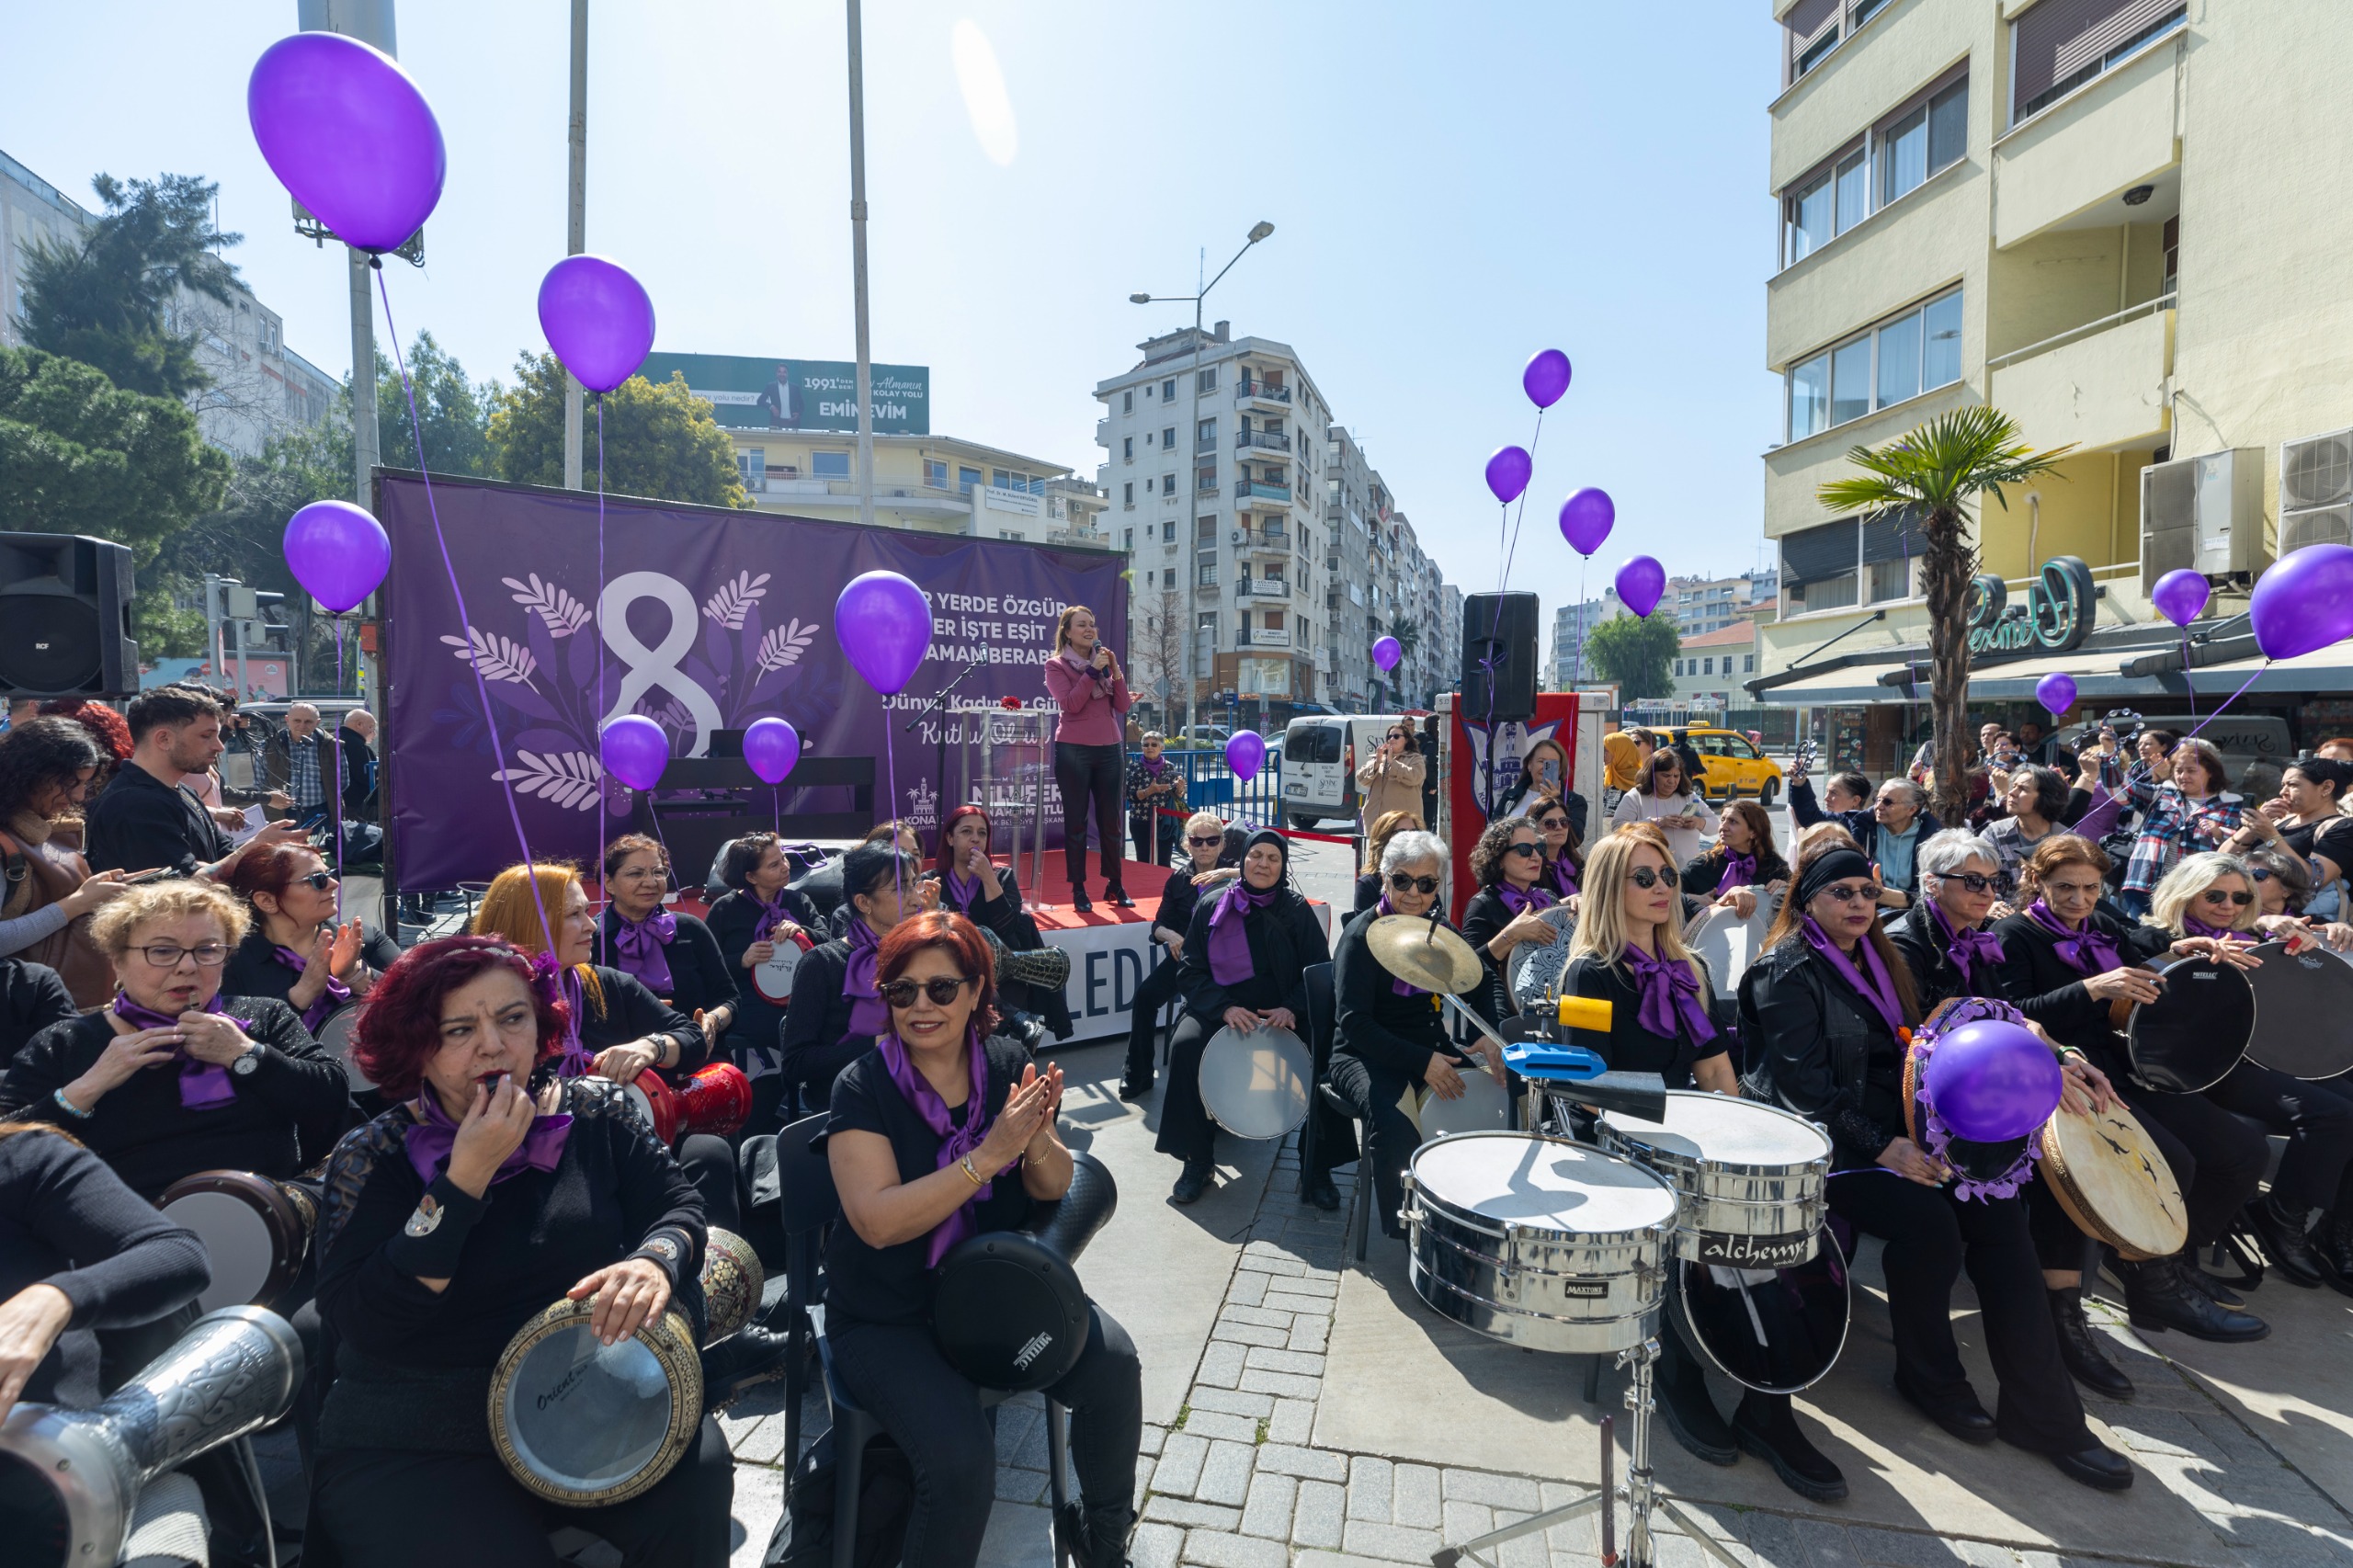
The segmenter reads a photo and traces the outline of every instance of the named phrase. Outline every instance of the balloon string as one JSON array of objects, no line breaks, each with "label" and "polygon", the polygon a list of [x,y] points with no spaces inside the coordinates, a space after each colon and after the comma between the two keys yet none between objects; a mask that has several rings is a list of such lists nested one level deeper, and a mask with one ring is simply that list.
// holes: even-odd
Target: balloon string
[{"label": "balloon string", "polygon": [[[597,592],[593,627],[599,642],[596,652],[597,684],[597,702],[598,745],[596,764],[602,772],[601,738],[603,726],[608,720],[605,704],[605,677],[606,674],[601,621],[606,584],[605,494],[607,485],[602,392],[597,394],[598,478],[597,565]],[[591,858],[601,855],[604,798],[604,783],[600,777],[596,816],[592,825]],[[658,839],[659,824],[651,792],[647,801],[649,815],[654,817]],[[665,843],[664,851],[665,861],[669,858]]]},{"label": "balloon string", "polygon": [[[343,891],[344,855],[345,846],[339,810],[343,781],[343,748],[338,737],[333,746],[335,801],[337,809],[335,827],[335,861],[336,872],[335,917],[338,925],[342,924],[344,912]],[[337,659],[337,696],[343,695],[344,680],[344,624],[338,613],[334,618]]]},{"label": "balloon string", "polygon": [[2267,657],[2263,665],[2250,675],[2239,687],[2189,733],[2184,739],[2195,738],[2241,696],[2245,694],[2268,668],[2273,661]]},{"label": "balloon string", "polygon": [[1519,512],[1513,517],[1510,528],[1509,543],[1504,558],[1503,580],[1499,585],[1499,594],[1507,584],[1510,570],[1516,558],[1517,544],[1525,510],[1529,492],[1532,487],[1533,458],[1540,442],[1540,434],[1545,410],[1540,406],[1537,412],[1536,423],[1529,448],[1531,465],[1531,481],[1519,494]]},{"label": "balloon string", "polygon": [[[370,257],[391,341],[411,417],[411,426],[430,517],[460,623],[469,642],[467,664],[474,677],[496,766],[494,776],[499,781],[525,867],[531,866],[531,855],[506,767],[494,708],[472,643],[472,631],[462,591],[438,517],[426,460],[413,385],[405,367],[380,258]],[[551,923],[536,873],[528,872],[549,954],[552,960],[556,949]]]},{"label": "balloon string", "polygon": [[2186,626],[2181,631],[2181,653],[2186,685],[2188,688],[2191,717],[2196,718],[2194,679],[2190,659],[2189,641]]}]

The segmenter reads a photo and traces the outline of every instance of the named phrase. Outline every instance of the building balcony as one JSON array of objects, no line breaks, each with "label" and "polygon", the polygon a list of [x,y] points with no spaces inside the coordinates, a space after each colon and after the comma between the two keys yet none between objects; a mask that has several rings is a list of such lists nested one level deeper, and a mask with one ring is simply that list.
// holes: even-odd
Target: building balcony
[{"label": "building balcony", "polygon": [[1247,480],[1235,481],[1231,491],[1237,499],[1271,501],[1288,505],[1293,497],[1290,486]]},{"label": "building balcony", "polygon": [[1239,551],[1253,554],[1288,556],[1291,553],[1291,541],[1288,532],[1279,528],[1242,528],[1234,529],[1234,543]]},{"label": "building balcony", "polygon": [[1250,646],[1256,648],[1288,648],[1290,644],[1290,632],[1287,630],[1270,630],[1260,628],[1250,631]]},{"label": "building balcony", "polygon": [[1261,430],[1238,432],[1233,442],[1236,449],[1246,454],[1251,451],[1261,450],[1289,454],[1293,450],[1291,437],[1284,432]]},{"label": "building balcony", "polygon": [[2029,443],[2040,449],[2071,442],[2083,450],[2140,449],[2165,444],[2168,424],[2165,385],[2171,371],[2176,317],[2173,295],[2167,295],[1988,361],[1988,401],[2018,419]]},{"label": "building balcony", "polygon": [[1290,585],[1283,578],[1238,579],[1235,587],[1237,597],[1287,599],[1291,597]]},{"label": "building balcony", "polygon": [[[1995,208],[1995,244],[2002,249],[2084,216],[2135,186],[2155,183],[2181,159],[2177,130],[2177,75],[2184,42],[2178,38],[2157,42],[2021,121],[1995,141],[1993,160],[2001,197]],[[2104,222],[2143,222],[2153,210],[2145,207],[2131,214],[2118,206]]]},{"label": "building balcony", "polygon": [[1235,398],[1237,403],[1260,404],[1271,407],[1288,407],[1292,400],[1291,389],[1287,385],[1274,385],[1264,381],[1245,380],[1235,384]]},{"label": "building balcony", "polygon": [[1097,421],[1095,432],[1095,444],[1108,450],[1111,444],[1111,421],[1108,416]]}]

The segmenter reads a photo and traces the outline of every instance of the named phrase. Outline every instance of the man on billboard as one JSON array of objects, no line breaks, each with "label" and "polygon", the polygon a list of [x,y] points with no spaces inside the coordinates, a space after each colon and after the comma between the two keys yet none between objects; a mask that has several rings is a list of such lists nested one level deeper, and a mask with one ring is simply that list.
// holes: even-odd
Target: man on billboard
[{"label": "man on billboard", "polygon": [[774,381],[761,392],[756,404],[767,410],[771,429],[799,428],[801,421],[801,393],[789,364],[778,364]]}]

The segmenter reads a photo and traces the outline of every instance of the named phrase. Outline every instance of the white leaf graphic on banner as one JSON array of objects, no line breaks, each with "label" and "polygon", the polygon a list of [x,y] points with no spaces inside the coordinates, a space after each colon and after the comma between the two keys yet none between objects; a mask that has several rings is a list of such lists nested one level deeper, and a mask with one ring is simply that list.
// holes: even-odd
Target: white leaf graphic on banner
[{"label": "white leaf graphic on banner", "polygon": [[535,690],[530,678],[537,671],[536,658],[525,644],[468,627],[470,641],[444,634],[438,641],[452,647],[454,656],[471,662],[486,680],[524,685]]},{"label": "white leaf graphic on banner", "polygon": [[813,640],[819,628],[815,622],[804,626],[795,619],[785,627],[770,629],[763,638],[756,660],[757,670],[762,674],[796,664]]},{"label": "white leaf graphic on banner", "polygon": [[545,624],[551,637],[561,639],[580,631],[591,617],[588,607],[553,582],[544,583],[536,573],[531,573],[528,584],[510,577],[501,579],[512,591],[513,600],[538,614]]},{"label": "white leaf graphic on banner", "polygon": [[584,752],[541,754],[525,750],[517,752],[520,767],[493,771],[493,779],[510,783],[521,795],[540,797],[563,809],[588,811],[598,803],[602,791],[602,768],[597,759]]},{"label": "white leaf graphic on banner", "polygon": [[731,631],[741,631],[747,609],[767,595],[764,585],[770,578],[765,572],[755,577],[747,571],[742,571],[732,582],[722,586],[704,605],[704,612],[709,618]]}]

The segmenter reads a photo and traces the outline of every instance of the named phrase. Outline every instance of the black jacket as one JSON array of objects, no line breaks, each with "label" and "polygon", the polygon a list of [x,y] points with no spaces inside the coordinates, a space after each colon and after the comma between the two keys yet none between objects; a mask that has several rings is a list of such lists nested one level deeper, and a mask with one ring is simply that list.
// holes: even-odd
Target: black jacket
[{"label": "black jacket", "polygon": [[[275,949],[258,915],[239,946],[232,951],[223,972],[221,989],[233,994],[267,997],[286,1002],[301,973],[278,961]],[[363,961],[381,974],[398,960],[401,949],[388,936],[380,932],[363,937],[360,953]]]},{"label": "black jacket", "polygon": [[[710,907],[705,920],[720,949],[724,967],[737,995],[736,1016],[725,1037],[737,1063],[752,1073],[755,1061],[770,1063],[779,1059],[787,1009],[768,1003],[758,994],[742,963],[763,912],[761,904],[750,893],[734,890],[720,896]],[[788,886],[779,894],[790,918],[806,931],[813,941],[823,941],[827,929],[807,895]]]},{"label": "black jacket", "polygon": [[1906,1134],[1901,1102],[1904,1048],[1879,1016],[1795,934],[1773,947],[1745,972],[1739,989],[1740,1036],[1748,1060],[1743,1092],[1827,1125],[1843,1168],[1871,1165],[1891,1141]]},{"label": "black jacket", "polygon": [[692,1019],[661,999],[631,973],[599,964],[591,965],[597,986],[585,993],[586,1013],[580,1025],[582,1042],[592,1053],[662,1032],[675,1037],[679,1042],[679,1062],[668,1072],[690,1073],[710,1060],[709,1041]]},{"label": "black jacket", "polygon": [[[1591,953],[1572,959],[1562,980],[1562,994],[1611,1002],[1611,1028],[1606,1032],[1571,1028],[1568,1042],[1597,1052],[1612,1070],[1659,1073],[1669,1088],[1688,1087],[1696,1062],[1726,1052],[1731,1045],[1731,1033],[1720,1025],[1711,1040],[1697,1041],[1681,1023],[1673,1038],[1659,1036],[1643,1026],[1639,1017],[1643,994],[1626,971]],[[1703,1010],[1709,1009],[1713,996],[1712,981],[1704,960],[1694,956],[1701,970],[1698,1000]]]},{"label": "black jacket", "polygon": [[[1189,929],[1195,909],[1201,900],[1204,890],[1191,880],[1197,874],[1188,867],[1170,872],[1153,921],[1154,939],[1166,931],[1184,938]],[[1226,879],[1207,890],[1214,897],[1231,879]]]},{"label": "black jacket", "polygon": [[1244,916],[1253,971],[1247,978],[1229,986],[1217,981],[1210,970],[1210,923],[1225,892],[1222,886],[1217,896],[1199,900],[1186,937],[1178,982],[1188,1013],[1218,1028],[1228,1007],[1238,1006],[1256,1011],[1284,1007],[1304,1027],[1308,1017],[1303,972],[1306,966],[1328,960],[1332,955],[1320,921],[1305,899],[1286,887],[1279,889],[1275,904]]},{"label": "black jacket", "polygon": [[185,876],[230,856],[235,847],[194,794],[182,785],[166,784],[134,763],[121,764],[88,813],[85,834],[86,858],[92,870],[169,869]]},{"label": "black jacket", "polygon": [[[1686,893],[1712,903],[1718,883],[1722,881],[1728,854],[1720,845],[1688,860],[1680,869],[1681,888]],[[1762,888],[1773,882],[1790,881],[1792,873],[1788,864],[1770,845],[1756,848],[1756,869],[1753,886]]]},{"label": "black jacket", "polygon": [[[2122,1040],[2110,1025],[2108,1003],[2091,995],[2083,983],[2084,976],[2059,956],[2055,946],[2061,939],[2023,913],[1999,922],[1994,928],[2006,951],[2002,973],[2009,999],[2061,1045],[2083,1050],[2102,1071],[2115,1075],[2127,1065]],[[2159,927],[2125,923],[2096,908],[2090,924],[2115,942],[2123,964],[2145,963],[2164,953],[2176,938]]]},{"label": "black jacket", "polygon": [[[1449,1061],[1461,1062],[1436,996],[1427,994],[1402,996],[1392,989],[1395,978],[1370,950],[1367,932],[1379,915],[1370,909],[1350,918],[1334,947],[1336,1027],[1333,1051],[1351,1055],[1371,1066],[1388,1069],[1415,1083],[1422,1081],[1431,1056],[1443,1051]],[[1463,1000],[1492,1025],[1497,1021],[1482,993],[1476,992]]]},{"label": "black jacket", "polygon": [[781,1041],[782,1071],[789,1084],[810,1085],[809,1103],[827,1104],[833,1083],[841,1071],[874,1045],[874,1034],[851,1034],[848,1026],[854,1001],[843,992],[849,954],[847,938],[833,938],[804,954],[793,976],[792,1001],[786,1013]]},{"label": "black jacket", "polygon": [[339,728],[335,734],[342,754],[342,779],[341,810],[346,822],[377,822],[380,809],[377,757],[369,743],[349,728]]},{"label": "black jacket", "polygon": [[[676,914],[676,930],[673,939],[665,946],[665,957],[671,972],[672,986],[660,999],[690,1018],[699,1011],[739,1001],[735,975],[743,971],[732,968],[710,927],[692,915]],[[595,934],[594,960],[597,965],[620,968],[617,948],[622,923],[620,915],[608,907]]]},{"label": "black jacket", "polygon": [[50,967],[13,957],[0,961],[0,1067],[1,1071],[33,1037],[51,1025],[77,1017],[78,1010],[61,976]]},{"label": "black jacket", "polygon": [[[1024,909],[1017,873],[1008,868],[995,868],[999,892],[995,899],[975,896],[969,907],[954,904],[944,878],[935,871],[926,875],[941,885],[941,910],[962,914],[997,937],[1010,951],[1041,950],[1047,945],[1032,916]],[[1075,1029],[1064,994],[1015,982],[998,985],[999,1009],[1032,1012],[1042,1017],[1059,1040],[1068,1040]]]}]

